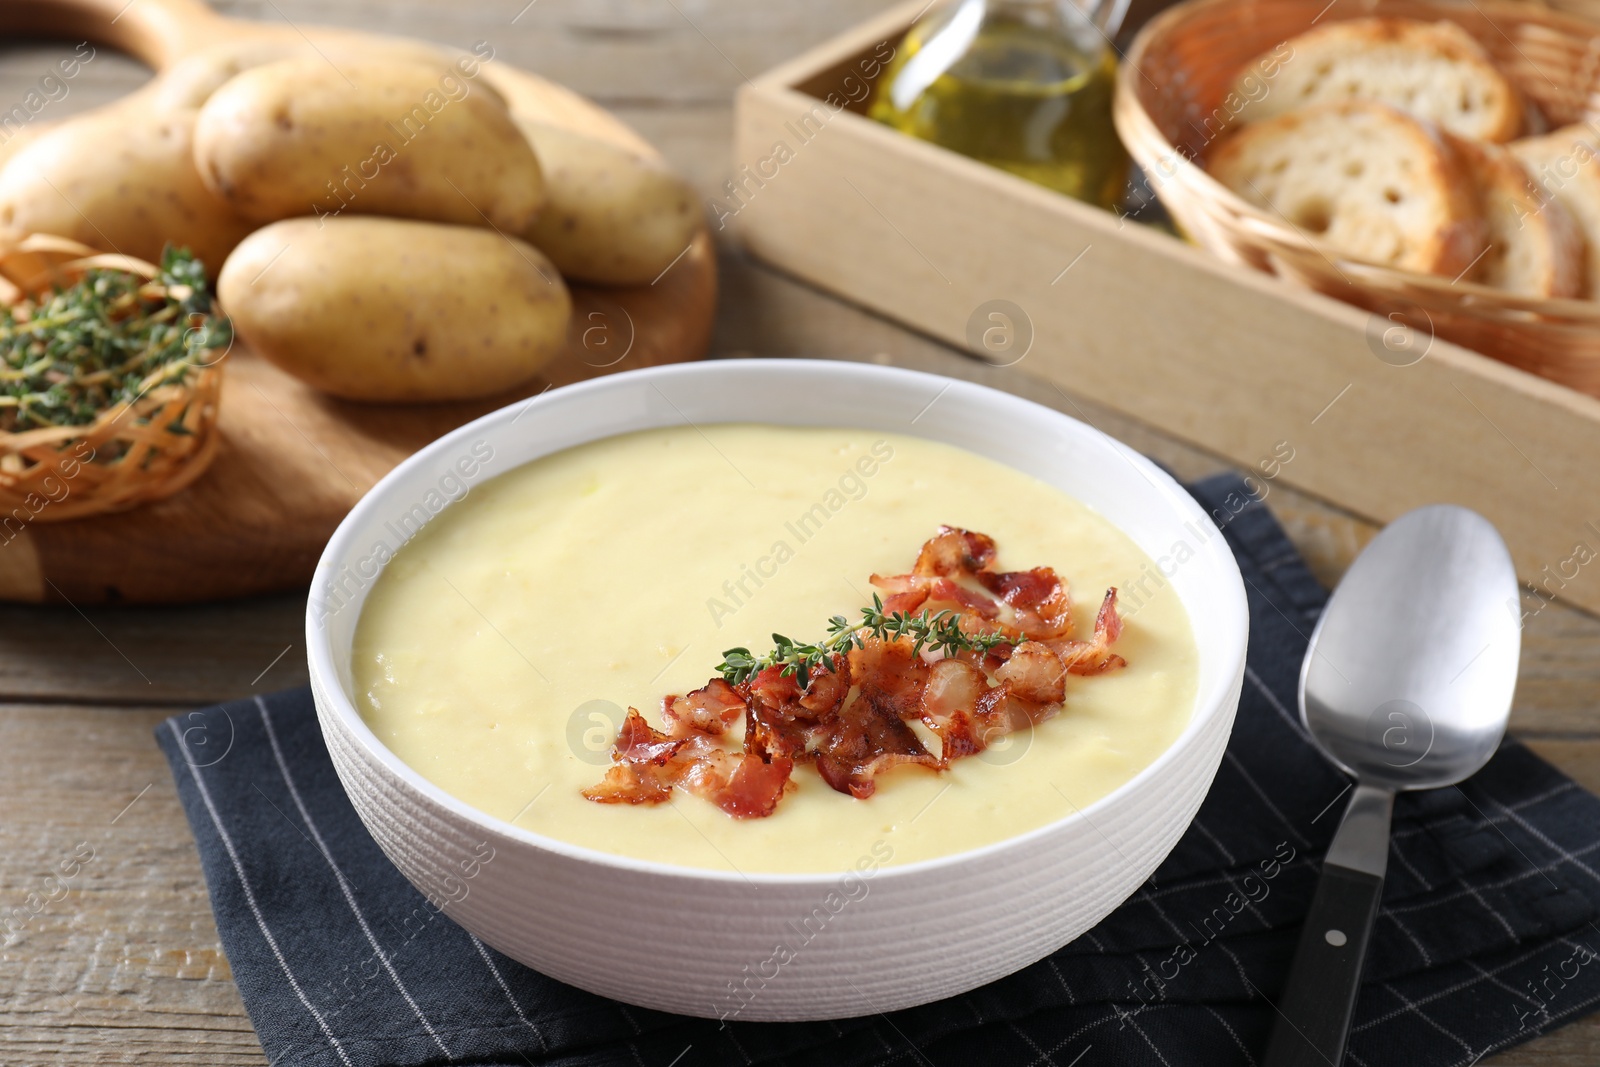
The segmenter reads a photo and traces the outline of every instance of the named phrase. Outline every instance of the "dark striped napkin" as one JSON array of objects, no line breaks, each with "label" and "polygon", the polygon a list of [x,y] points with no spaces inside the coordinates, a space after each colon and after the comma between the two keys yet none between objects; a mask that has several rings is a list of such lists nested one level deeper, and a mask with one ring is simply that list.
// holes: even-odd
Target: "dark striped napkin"
[{"label": "dark striped napkin", "polygon": [[[817,1024],[714,1023],[628,1007],[560,984],[499,955],[463,931],[403,880],[366,833],[335,778],[305,689],[180,715],[157,729],[199,848],[221,940],[266,1054],[274,1064],[362,1067],[435,1063],[687,1067],[700,1064],[847,1065],[987,1062],[1050,1065],[1229,1065],[1258,1063],[1320,859],[1338,820],[1349,781],[1311,750],[1293,711],[1297,673],[1308,635],[1326,598],[1266,509],[1230,475],[1194,486],[1195,495],[1222,523],[1248,583],[1252,628],[1244,695],[1226,757],[1198,818],[1154,878],[1095,929],[1045,960],[993,985],[925,1008]],[[1578,1017],[1600,1003],[1600,800],[1510,740],[1485,769],[1461,788],[1403,796],[1397,804],[1390,873],[1349,1054],[1352,1065],[1461,1066]]]}]

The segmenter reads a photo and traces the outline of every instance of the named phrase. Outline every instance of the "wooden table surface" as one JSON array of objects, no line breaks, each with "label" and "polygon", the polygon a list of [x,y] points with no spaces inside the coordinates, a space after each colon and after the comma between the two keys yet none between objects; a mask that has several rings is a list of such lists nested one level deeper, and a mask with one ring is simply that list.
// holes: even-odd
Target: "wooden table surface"
[{"label": "wooden table surface", "polygon": [[[0,606],[0,914],[50,892],[44,880],[84,841],[95,851],[68,893],[0,944],[0,1064],[69,1063],[263,1064],[264,1060],[220,949],[194,847],[152,727],[185,708],[304,683],[301,592],[206,607],[128,609]],[[762,4],[726,0],[410,0],[392,5],[366,0],[239,0],[220,5],[233,15],[298,22],[330,22],[433,39],[464,47],[487,39],[501,58],[564,82],[607,105],[651,139],[710,198],[729,175],[732,93],[743,80],[889,5],[887,0],[831,0]],[[723,297],[713,354],[844,358],[890,363],[984,382],[1057,407],[1069,407],[1055,390],[1029,377],[1026,364],[996,370],[742,258],[732,232],[723,235]],[[1600,791],[1600,621],[1554,604],[1529,619],[1512,730],[1587,787]],[[1374,529],[1354,516],[1277,486],[1268,501],[1323,580],[1334,581]],[[1191,479],[1227,465],[1147,426],[1083,400],[1078,413]],[[104,49],[38,118],[60,117],[126,93],[148,76],[140,66]],[[1600,1015],[1488,1060],[1495,1066],[1600,1064]],[[9,43],[0,54],[0,112],[20,102],[73,43]]]}]

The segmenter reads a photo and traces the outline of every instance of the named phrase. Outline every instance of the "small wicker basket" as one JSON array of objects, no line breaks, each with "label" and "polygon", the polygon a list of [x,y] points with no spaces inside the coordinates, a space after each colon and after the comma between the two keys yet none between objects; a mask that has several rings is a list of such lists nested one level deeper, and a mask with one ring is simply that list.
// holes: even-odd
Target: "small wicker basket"
[{"label": "small wicker basket", "polygon": [[[1600,25],[1532,2],[1481,0],[1190,0],[1159,15],[1138,34],[1119,71],[1113,114],[1118,132],[1177,224],[1201,246],[1231,262],[1259,269],[1365,308],[1431,338],[1434,334],[1587,393],[1600,396],[1600,301],[1525,297],[1469,282],[1349,261],[1270,211],[1250,205],[1204,172],[1200,164],[1228,118],[1227,96],[1244,64],[1323,21],[1373,16],[1455,21],[1476,39],[1553,128],[1600,115]],[[1425,339],[1399,338],[1396,353],[1425,351]]]},{"label": "small wicker basket", "polygon": [[[0,434],[0,540],[8,540],[30,522],[55,522],[126,509],[173,495],[200,476],[216,454],[220,438],[216,428],[221,379],[220,354],[207,352],[205,361],[196,360],[179,381],[163,381],[166,372],[155,373],[137,398],[102,412],[88,425],[49,427]],[[126,271],[148,280],[157,277],[156,266],[127,256],[101,254],[74,241],[52,236],[0,234],[0,301],[11,307],[28,297],[73,284],[94,268]]]}]

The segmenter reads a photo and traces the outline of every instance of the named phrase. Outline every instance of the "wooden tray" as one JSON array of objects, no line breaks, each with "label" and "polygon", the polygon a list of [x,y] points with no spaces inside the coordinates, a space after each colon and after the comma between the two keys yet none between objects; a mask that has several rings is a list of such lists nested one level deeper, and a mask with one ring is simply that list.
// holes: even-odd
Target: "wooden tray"
[{"label": "wooden tray", "polygon": [[[926,2],[910,2],[753,80],[736,95],[735,190],[715,212],[757,256],[800,277],[931,335],[1057,385],[1071,413],[1071,393],[1088,397],[1189,440],[1268,479],[1280,479],[1380,522],[1423,504],[1448,501],[1478,509],[1501,528],[1523,578],[1541,592],[1600,612],[1600,402],[1434,337],[1397,333],[1394,322],[1219,260],[1190,245],[873,122],[862,115],[871,78]],[[984,351],[986,329],[1010,326],[1017,347],[998,353]]]},{"label": "wooden tray", "polygon": [[[214,464],[194,485],[168,500],[120,514],[59,523],[33,522],[8,541],[0,534],[0,600],[157,603],[219,599],[295,587],[308,582],[321,548],[344,514],[377,480],[419,447],[472,418],[544,389],[605,373],[702,357],[708,347],[715,308],[716,268],[712,241],[704,233],[654,285],[631,288],[572,286],[574,307],[567,351],[535,383],[498,399],[441,405],[362,405],[327,398],[237,346],[228,358],[221,405],[222,444]],[[224,18],[195,0],[5,0],[0,5],[0,31],[48,36],[71,36],[129,52],[159,71],[200,47],[237,37],[331,40],[363,36],[344,29],[260,24]],[[657,152],[617,118],[568,90],[500,63],[484,68],[516,112],[587,133],[654,158]]]}]

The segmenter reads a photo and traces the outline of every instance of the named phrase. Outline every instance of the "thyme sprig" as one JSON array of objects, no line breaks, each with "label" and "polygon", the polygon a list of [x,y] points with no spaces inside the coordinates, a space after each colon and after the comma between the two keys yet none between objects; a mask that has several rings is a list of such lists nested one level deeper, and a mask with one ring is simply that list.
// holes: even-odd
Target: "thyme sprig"
[{"label": "thyme sprig", "polygon": [[202,264],[186,250],[168,247],[153,281],[116,269],[92,269],[73,285],[0,311],[0,431],[13,432],[41,427],[88,425],[102,412],[137,398],[154,384],[183,381],[190,371],[214,358],[206,354],[231,343],[230,321],[214,314]]},{"label": "thyme sprig", "polygon": [[883,639],[912,638],[917,655],[927,648],[949,655],[962,650],[986,653],[1000,645],[1012,644],[1017,639],[1001,633],[969,633],[960,629],[960,614],[948,609],[935,612],[926,609],[915,616],[902,611],[886,614],[881,597],[874,593],[873,606],[862,609],[861,622],[853,623],[840,614],[828,621],[828,637],[817,644],[803,644],[781,634],[772,634],[774,650],[758,658],[748,648],[738,647],[726,650],[716,670],[731,684],[742,684],[769,667],[782,667],[781,674],[795,677],[800,688],[808,687],[812,673],[827,667],[834,656],[863,646],[867,636]]}]

